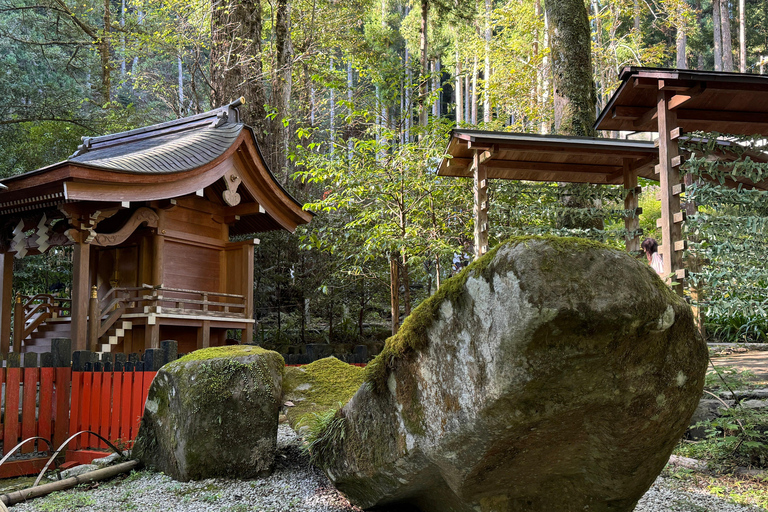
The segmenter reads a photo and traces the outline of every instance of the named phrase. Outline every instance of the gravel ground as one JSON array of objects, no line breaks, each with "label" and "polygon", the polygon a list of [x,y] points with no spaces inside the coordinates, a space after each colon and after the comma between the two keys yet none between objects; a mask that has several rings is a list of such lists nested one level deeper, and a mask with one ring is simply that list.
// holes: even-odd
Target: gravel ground
[{"label": "gravel ground", "polygon": [[[362,512],[359,508],[353,506],[335,489],[321,472],[308,464],[307,458],[300,453],[298,436],[286,425],[281,423],[278,434],[278,450],[275,470],[270,477],[247,481],[215,479],[186,483],[177,482],[163,474],[141,471],[87,488],[61,492],[10,507],[11,512],[100,512],[109,511],[218,512]],[[732,504],[711,495],[674,490],[666,479],[660,477],[639,503],[634,512],[755,512],[763,509]]]}]

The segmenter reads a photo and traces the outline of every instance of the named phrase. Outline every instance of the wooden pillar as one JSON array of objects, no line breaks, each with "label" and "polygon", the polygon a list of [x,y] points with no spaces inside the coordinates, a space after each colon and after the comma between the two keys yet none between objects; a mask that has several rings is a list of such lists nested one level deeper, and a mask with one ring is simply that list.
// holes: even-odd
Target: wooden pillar
[{"label": "wooden pillar", "polygon": [[[250,320],[254,319],[253,291],[254,273],[254,246],[252,245],[245,245],[243,248],[244,273],[245,277],[243,291],[246,303],[245,314],[246,319]],[[242,333],[242,343],[253,343],[254,323],[248,323]],[[254,245],[258,242],[258,240],[254,240]]]},{"label": "wooden pillar", "polygon": [[11,331],[11,314],[14,307],[14,299],[12,291],[13,279],[13,253],[0,253],[0,258],[2,269],[0,275],[0,353],[6,354],[10,351]]},{"label": "wooden pillar", "polygon": [[[636,171],[631,168],[633,161],[632,159],[623,159],[623,183],[625,194],[624,205],[624,209],[628,211],[634,212],[634,215],[625,217],[625,229],[629,232],[634,232],[639,229],[638,206],[638,201],[639,191]],[[635,253],[640,250],[640,239],[639,235],[631,237],[627,235],[625,241],[626,251],[630,253]]]},{"label": "wooden pillar", "polygon": [[681,161],[677,137],[672,135],[672,130],[679,134],[677,123],[677,113],[668,108],[669,102],[675,91],[664,90],[661,80],[657,98],[657,106],[659,141],[659,160],[661,211],[660,225],[662,233],[662,243],[659,249],[663,259],[663,271],[672,281],[676,281],[680,284],[672,287],[681,297],[683,293],[682,280],[684,276],[682,260],[682,252],[684,248],[681,233],[681,226],[685,218],[684,213],[680,211],[680,194],[682,190],[679,169]]},{"label": "wooden pillar", "polygon": [[472,168],[474,181],[473,185],[474,199],[474,212],[475,216],[474,237],[475,259],[480,257],[488,251],[488,189],[487,171],[485,167],[480,165],[479,154],[478,150],[474,150]]},{"label": "wooden pillar", "polygon": [[158,325],[157,320],[152,314],[148,320],[145,330],[144,349],[155,348],[159,348],[160,346],[159,323]]},{"label": "wooden pillar", "polygon": [[198,328],[197,343],[197,350],[210,347],[210,328],[211,322],[208,320],[202,320],[202,326]]},{"label": "wooden pillar", "polygon": [[87,321],[90,292],[90,244],[78,241],[74,244],[73,255],[73,271],[71,315],[71,328],[72,350],[87,350]]},{"label": "wooden pillar", "polygon": [[98,342],[99,336],[98,336],[101,324],[101,312],[98,297],[98,290],[95,285],[91,287],[91,292],[89,300],[88,327],[88,339],[90,347],[89,349],[93,352],[98,352]]},{"label": "wooden pillar", "polygon": [[164,268],[164,237],[160,234],[153,235],[152,254],[152,285],[159,286],[163,284]]}]

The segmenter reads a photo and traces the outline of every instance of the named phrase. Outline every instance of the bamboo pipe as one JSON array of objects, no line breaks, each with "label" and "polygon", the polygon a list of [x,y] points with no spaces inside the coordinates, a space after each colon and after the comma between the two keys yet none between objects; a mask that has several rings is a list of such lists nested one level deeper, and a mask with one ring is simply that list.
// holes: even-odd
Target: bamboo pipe
[{"label": "bamboo pipe", "polygon": [[47,495],[56,491],[60,491],[72,488],[80,484],[107,479],[136,468],[141,463],[137,460],[133,460],[123,463],[86,473],[82,475],[69,478],[55,482],[14,492],[0,496],[0,500],[5,505],[13,505],[31,499]]}]

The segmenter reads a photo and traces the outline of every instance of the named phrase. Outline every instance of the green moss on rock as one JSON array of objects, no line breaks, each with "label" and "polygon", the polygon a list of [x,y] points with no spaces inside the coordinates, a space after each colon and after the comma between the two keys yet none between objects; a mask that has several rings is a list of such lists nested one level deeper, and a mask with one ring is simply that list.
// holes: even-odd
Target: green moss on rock
[{"label": "green moss on rock", "polygon": [[347,364],[333,357],[328,357],[301,367],[287,367],[283,382],[283,390],[284,398],[293,402],[295,406],[288,408],[287,417],[292,427],[297,428],[306,424],[309,417],[316,414],[322,414],[329,410],[338,408],[349,400],[364,382],[364,368]]}]

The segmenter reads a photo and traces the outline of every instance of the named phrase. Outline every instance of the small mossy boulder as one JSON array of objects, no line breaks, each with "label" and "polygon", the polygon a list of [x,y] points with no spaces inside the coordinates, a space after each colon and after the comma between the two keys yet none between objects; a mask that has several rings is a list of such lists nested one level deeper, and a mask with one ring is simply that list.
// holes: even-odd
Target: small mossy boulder
[{"label": "small mossy boulder", "polygon": [[337,409],[351,398],[364,381],[364,368],[345,363],[333,357],[328,357],[300,367],[287,367],[283,382],[284,399],[293,403],[294,407],[288,407],[286,413],[290,426],[296,430],[306,426],[314,415],[320,415],[331,409]]},{"label": "small mossy boulder", "polygon": [[424,512],[505,512],[558,511],[629,512],[657,477],[686,427],[702,393],[707,362],[707,347],[696,331],[690,307],[672,292],[645,262],[601,244],[575,239],[527,237],[513,239],[499,246],[445,284],[409,316],[381,354],[367,368],[365,385],[334,415],[328,415],[309,434],[311,458],[353,503],[363,508],[415,507]]},{"label": "small mossy boulder", "polygon": [[284,366],[283,358],[278,353],[251,346],[229,346],[199,350],[162,367],[151,384],[133,454],[147,466],[163,472],[180,481],[198,480],[216,477],[249,478],[270,473],[274,461]]}]

